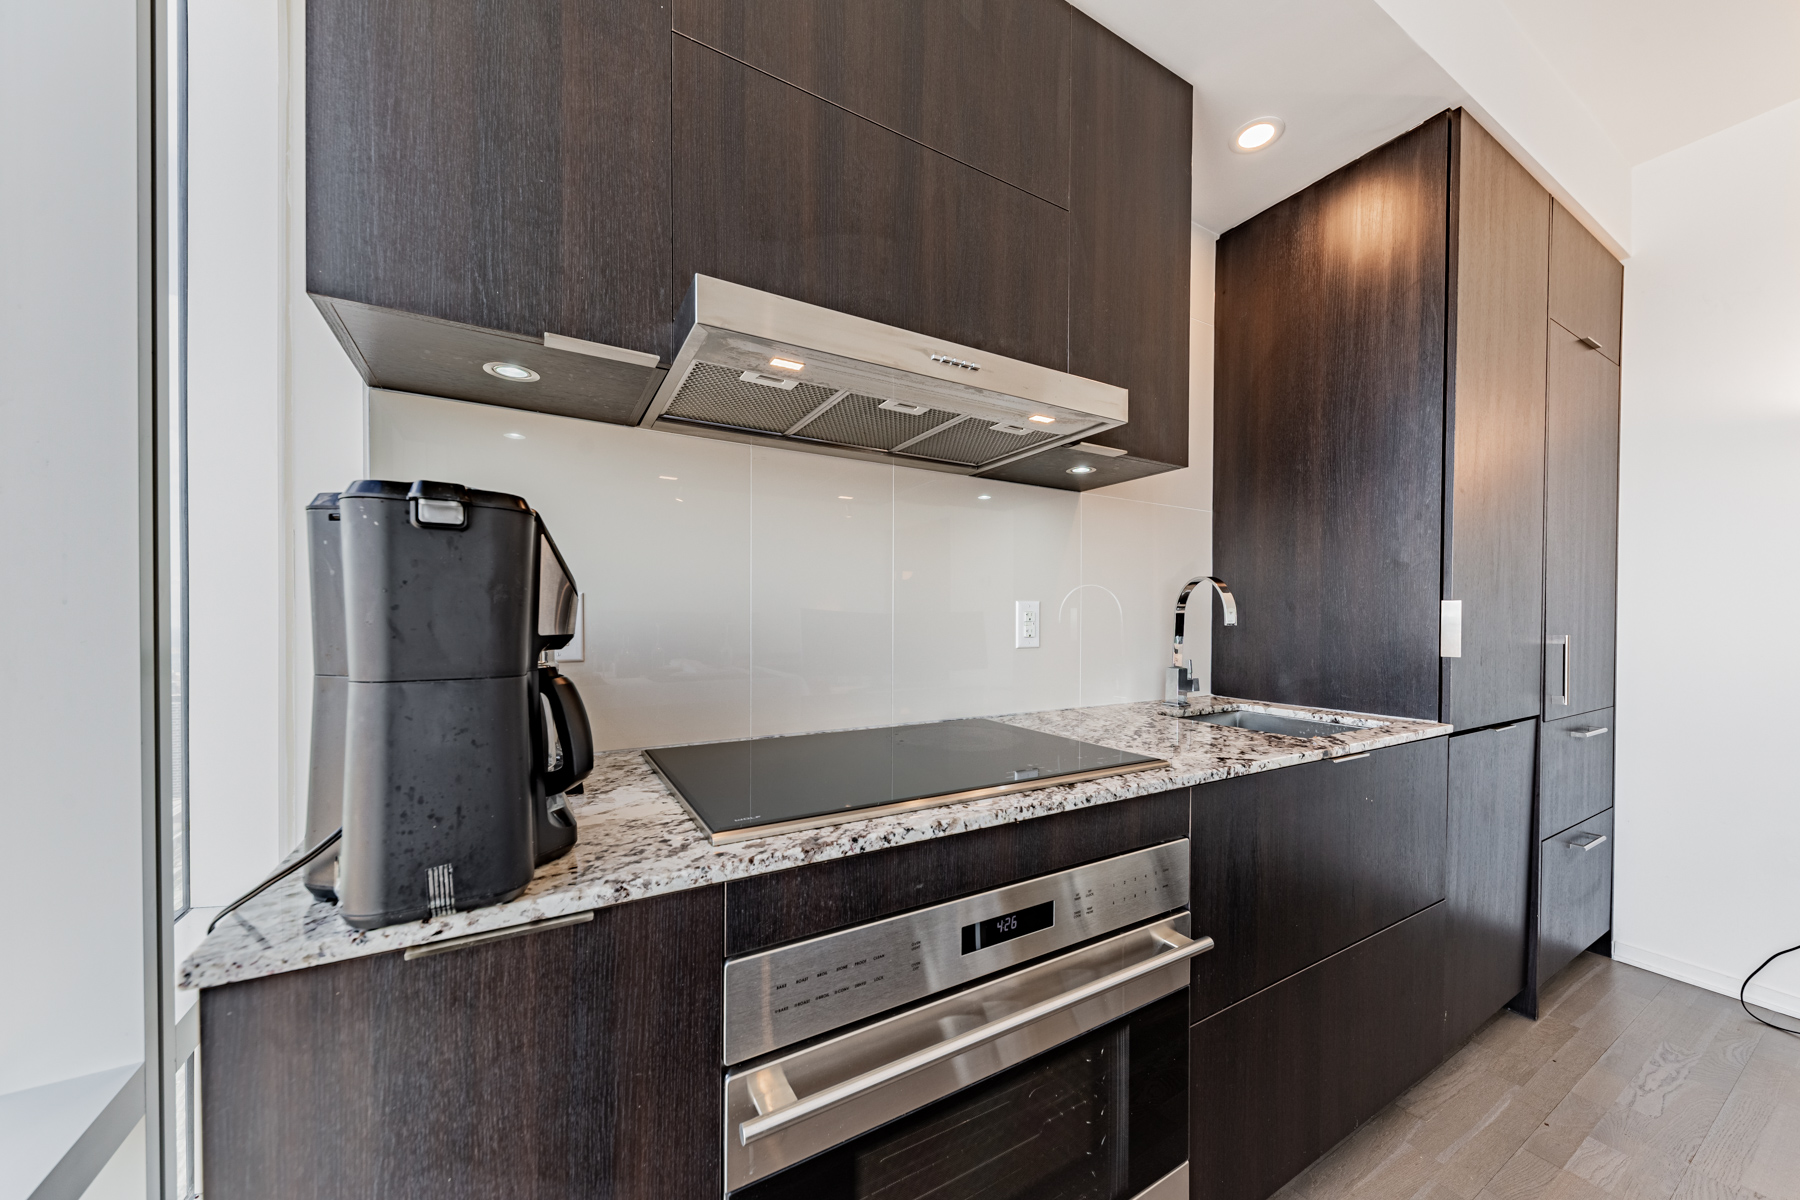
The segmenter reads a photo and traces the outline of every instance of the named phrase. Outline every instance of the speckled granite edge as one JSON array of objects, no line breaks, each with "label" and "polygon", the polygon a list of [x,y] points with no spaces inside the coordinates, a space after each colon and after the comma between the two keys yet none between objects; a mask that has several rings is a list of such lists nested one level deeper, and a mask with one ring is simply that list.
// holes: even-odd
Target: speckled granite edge
[{"label": "speckled granite edge", "polygon": [[541,869],[522,896],[506,904],[361,933],[346,925],[333,906],[313,902],[298,873],[228,917],[180,966],[179,987],[204,988],[495,930],[639,899],[1237,776],[1449,734],[1450,725],[1211,697],[1194,706],[1202,711],[1230,706],[1306,715],[1343,724],[1346,732],[1313,742],[1181,719],[1159,704],[1145,702],[1004,716],[995,720],[1166,759],[1168,767],[1070,785],[1062,785],[714,847],[636,750],[602,756],[574,808],[581,834],[573,852]]}]

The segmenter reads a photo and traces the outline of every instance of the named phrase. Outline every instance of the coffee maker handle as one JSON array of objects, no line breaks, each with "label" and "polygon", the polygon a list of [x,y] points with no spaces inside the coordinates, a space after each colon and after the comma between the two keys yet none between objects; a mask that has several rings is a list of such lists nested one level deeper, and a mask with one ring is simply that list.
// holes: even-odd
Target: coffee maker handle
[{"label": "coffee maker handle", "polygon": [[591,729],[583,703],[573,682],[551,667],[542,667],[539,671],[540,690],[547,700],[559,743],[563,749],[562,762],[555,771],[546,771],[544,783],[546,794],[566,791],[586,777],[593,769],[593,746]]}]

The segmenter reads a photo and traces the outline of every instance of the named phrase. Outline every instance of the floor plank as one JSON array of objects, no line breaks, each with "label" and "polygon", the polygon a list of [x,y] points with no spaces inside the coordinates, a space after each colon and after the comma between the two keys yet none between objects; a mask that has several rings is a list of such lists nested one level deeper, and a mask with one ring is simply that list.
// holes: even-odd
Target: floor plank
[{"label": "floor plank", "polygon": [[1276,1200],[1800,1200],[1800,1039],[1758,1026],[1730,999],[1587,953],[1545,988],[1537,1022],[1503,1011],[1436,1070],[1278,1192]]}]

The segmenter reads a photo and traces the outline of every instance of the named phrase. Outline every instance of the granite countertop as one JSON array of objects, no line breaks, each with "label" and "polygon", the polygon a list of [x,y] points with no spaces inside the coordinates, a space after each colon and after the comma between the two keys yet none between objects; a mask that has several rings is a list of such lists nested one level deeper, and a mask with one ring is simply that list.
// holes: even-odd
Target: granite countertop
[{"label": "granite countertop", "polygon": [[1167,767],[885,816],[714,847],[637,750],[601,756],[585,784],[585,796],[573,804],[580,839],[571,853],[539,870],[527,890],[512,902],[364,932],[352,929],[331,905],[314,902],[297,872],[223,920],[179,967],[179,987],[203,988],[560,917],[633,900],[1227,778],[1448,734],[1450,725],[1210,697],[1194,707],[1244,706],[1274,713],[1298,713],[1345,723],[1347,732],[1312,742],[1179,718],[1158,703],[1144,702],[1003,716],[990,719],[1165,759]]}]

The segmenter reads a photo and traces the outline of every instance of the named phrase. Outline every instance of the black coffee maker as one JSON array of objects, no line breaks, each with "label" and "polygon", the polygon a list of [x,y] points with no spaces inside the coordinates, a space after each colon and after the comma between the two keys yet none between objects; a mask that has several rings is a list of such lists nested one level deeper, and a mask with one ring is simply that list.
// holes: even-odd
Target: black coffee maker
[{"label": "black coffee maker", "polygon": [[[338,492],[318,494],[306,509],[311,588],[312,644],[314,669],[308,785],[306,846],[315,846],[341,827],[345,730],[348,678]],[[338,851],[336,845],[316,856],[305,871],[305,886],[318,900],[334,903]]]},{"label": "black coffee maker", "polygon": [[332,606],[319,604],[320,579],[331,571],[329,526],[336,526],[343,614],[342,719],[335,717],[330,661],[316,653],[313,766],[326,777],[309,788],[309,829],[330,824],[332,761],[341,760],[342,838],[332,888],[348,923],[367,929],[510,900],[530,882],[535,866],[568,852],[577,830],[563,796],[592,769],[591,732],[577,690],[548,660],[573,635],[578,591],[538,514],[517,496],[472,490],[450,483],[362,480],[336,495],[336,512],[321,506],[313,546],[315,647]]}]

